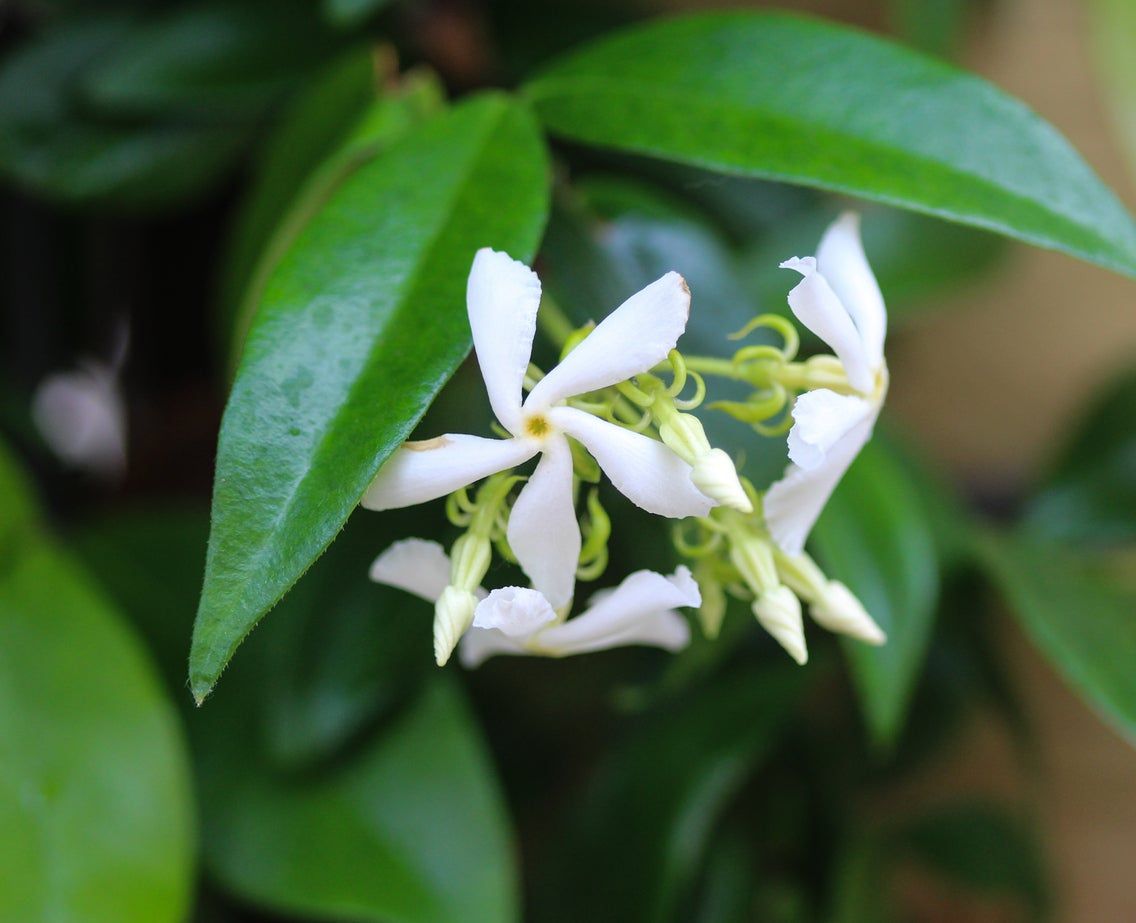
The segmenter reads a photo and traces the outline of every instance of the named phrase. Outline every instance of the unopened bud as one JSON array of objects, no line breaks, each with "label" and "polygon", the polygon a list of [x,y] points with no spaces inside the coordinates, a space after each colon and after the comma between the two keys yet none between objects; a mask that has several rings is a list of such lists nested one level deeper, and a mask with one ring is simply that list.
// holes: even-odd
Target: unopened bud
[{"label": "unopened bud", "polygon": [[817,623],[831,631],[849,636],[873,645],[883,645],[886,641],[886,635],[871,617],[858,599],[844,584],[837,581],[829,581],[818,599],[813,602],[810,608],[810,614]]},{"label": "unopened bud", "polygon": [[471,531],[459,537],[451,548],[451,586],[472,592],[479,587],[492,561],[492,548],[489,538]]},{"label": "unopened bud", "polygon": [[697,615],[705,637],[712,640],[718,638],[727,608],[727,601],[721,582],[710,574],[704,573],[702,569],[698,569],[695,574],[701,596],[701,603],[697,611]]},{"label": "unopened bud", "polygon": [[436,661],[439,667],[445,665],[461,637],[470,626],[479,600],[472,592],[451,585],[444,589],[435,606],[434,631],[434,648]]},{"label": "unopened bud", "polygon": [[771,540],[764,536],[755,534],[747,530],[731,536],[729,552],[730,560],[746,584],[757,597],[781,585],[781,581],[778,577]]},{"label": "unopened bud", "polygon": [[714,449],[694,461],[691,479],[694,484],[703,494],[724,506],[732,508],[746,514],[753,513],[753,506],[740,482],[735,465],[728,455],[722,449]]},{"label": "unopened bud", "polygon": [[804,633],[800,602],[790,589],[782,585],[774,588],[760,595],[753,603],[752,610],[759,623],[789,654],[800,665],[807,663],[808,655]]},{"label": "unopened bud", "polygon": [[660,437],[665,444],[684,460],[693,465],[698,459],[710,453],[711,448],[700,420],[691,414],[674,412],[672,408],[666,419],[658,427]]}]

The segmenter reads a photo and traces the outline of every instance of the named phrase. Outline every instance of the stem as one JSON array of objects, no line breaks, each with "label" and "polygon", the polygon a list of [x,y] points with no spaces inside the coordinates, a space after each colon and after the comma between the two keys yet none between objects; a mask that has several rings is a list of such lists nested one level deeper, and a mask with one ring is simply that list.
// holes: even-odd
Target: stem
[{"label": "stem", "polygon": [[577,328],[556,301],[549,294],[543,293],[541,303],[537,316],[538,324],[541,330],[557,347],[562,348]]}]

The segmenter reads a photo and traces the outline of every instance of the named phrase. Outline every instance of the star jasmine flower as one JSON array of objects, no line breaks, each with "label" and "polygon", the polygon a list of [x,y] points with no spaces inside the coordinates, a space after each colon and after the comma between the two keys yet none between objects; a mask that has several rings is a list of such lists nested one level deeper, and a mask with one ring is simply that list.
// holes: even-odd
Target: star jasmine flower
[{"label": "star jasmine flower", "polygon": [[[682,606],[697,607],[701,601],[698,586],[688,569],[681,566],[669,577],[650,571],[638,571],[628,576],[618,587],[593,594],[588,608],[577,617],[564,621],[545,594],[534,588],[506,587],[488,592],[478,587],[472,626],[461,639],[458,652],[463,665],[471,668],[498,654],[560,657],[629,645],[647,645],[675,651],[685,647],[691,637],[688,623],[675,609]],[[448,588],[450,562],[439,543],[411,538],[394,544],[375,560],[370,571],[371,580],[405,590],[434,604]]]},{"label": "star jasmine flower", "polygon": [[474,347],[495,417],[512,438],[498,439],[452,433],[422,442],[408,442],[384,465],[360,502],[368,509],[385,510],[427,502],[540,455],[539,463],[514,504],[508,521],[507,540],[524,572],[557,610],[571,602],[582,539],[575,512],[572,452],[566,437],[573,437],[589,451],[618,490],[647,512],[671,517],[704,516],[715,504],[693,485],[691,466],[661,442],[565,405],[568,399],[626,381],[664,361],[686,328],[691,295],[683,278],[672,271],[631,297],[606,318],[522,399],[523,382],[529,363],[541,293],[540,281],[530,268],[502,253],[483,248],[476,254],[468,282],[467,303]]},{"label": "star jasmine flower", "polygon": [[887,369],[883,351],[887,319],[883,297],[862,248],[858,215],[846,212],[827,229],[821,240],[815,257],[793,258],[780,265],[798,272],[804,277],[788,295],[789,304],[796,318],[831,347],[843,366],[850,393],[840,393],[827,387],[811,390],[797,397],[792,413],[794,423],[787,439],[791,464],[783,477],[769,488],[764,499],[764,514],[770,533],[782,550],[791,555],[800,554],[810,531],[838,483],[871,436],[887,390]]}]

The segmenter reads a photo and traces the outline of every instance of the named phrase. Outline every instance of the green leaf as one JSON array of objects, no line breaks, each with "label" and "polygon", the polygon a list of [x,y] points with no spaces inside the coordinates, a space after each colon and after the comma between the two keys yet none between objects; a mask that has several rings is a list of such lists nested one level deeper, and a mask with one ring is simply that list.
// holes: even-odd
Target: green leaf
[{"label": "green leaf", "polygon": [[[412,128],[439,112],[444,104],[443,90],[431,72],[412,72],[390,87],[382,98],[375,99],[373,63],[353,58],[302,99],[271,142],[259,179],[240,218],[235,244],[230,256],[225,297],[236,315],[233,325],[234,364],[271,272],[302,230],[345,179]],[[358,65],[366,63],[365,73]]]},{"label": "green leaf", "polygon": [[1037,916],[1043,913],[1049,901],[1045,863],[1037,837],[1026,823],[1006,806],[979,800],[969,800],[940,806],[908,823],[892,834],[892,847],[902,856],[912,858],[955,884],[984,895],[1008,895],[1023,899]]},{"label": "green leaf", "polygon": [[129,115],[196,114],[215,122],[219,118],[245,118],[256,116],[329,55],[335,44],[311,0],[243,0],[239,2],[208,2],[182,6],[135,27],[93,68],[83,84],[90,98],[101,107]]},{"label": "green leaf", "polygon": [[0,565],[5,560],[4,555],[16,549],[21,538],[32,530],[38,521],[37,503],[31,483],[4,443],[0,440]]},{"label": "green leaf", "polygon": [[78,569],[44,543],[36,543],[4,566],[0,581],[0,920],[71,923],[179,923],[188,911],[193,865],[193,815],[187,762],[175,715],[143,651]]},{"label": "green leaf", "polygon": [[868,445],[841,482],[813,531],[812,544],[828,575],[847,584],[888,636],[886,644],[876,647],[848,640],[845,649],[870,732],[878,745],[891,745],[902,728],[912,692],[929,643],[939,591],[939,572],[934,534],[919,491],[903,465],[877,442]]},{"label": "green leaf", "polygon": [[1118,586],[1100,562],[1026,534],[1004,535],[991,533],[978,537],[975,548],[978,558],[1005,597],[1026,633],[1086,703],[1129,738],[1136,734],[1136,630],[1136,591]]},{"label": "green leaf", "polygon": [[556,134],[574,140],[733,173],[825,188],[980,227],[1067,253],[1136,276],[1136,225],[1119,202],[1058,132],[1022,105],[982,80],[891,43],[842,27],[781,14],[725,13],[681,17],[638,27],[601,40],[554,63],[527,85],[526,91],[542,121]]},{"label": "green leaf", "polygon": [[596,784],[579,810],[564,856],[569,862],[562,892],[555,897],[571,919],[606,919],[630,922],[674,919],[678,905],[697,883],[697,875],[723,813],[773,746],[801,687],[801,671],[773,668],[756,674],[750,669],[716,678],[712,684],[690,694],[679,704],[659,708],[607,760],[597,774]]},{"label": "green leaf", "polygon": [[470,336],[464,303],[465,280],[476,248],[488,245],[527,260],[533,256],[547,213],[548,167],[541,139],[528,111],[503,96],[487,95],[472,100],[416,130],[350,176],[299,235],[270,278],[247,343],[221,427],[206,575],[190,656],[190,687],[199,700],[207,694],[244,636],[332,541],[385,459],[401,443],[470,348]]},{"label": "green leaf", "polygon": [[391,0],[323,0],[324,17],[335,26],[345,28],[357,26],[365,22],[389,4]]},{"label": "green leaf", "polygon": [[116,45],[126,33],[126,23],[113,17],[71,23],[30,43],[9,58],[0,74],[0,171],[18,183],[56,198],[78,203],[107,202],[130,207],[166,205],[196,195],[232,164],[246,142],[246,133],[231,127],[201,127],[162,120],[129,125],[105,120],[83,107],[75,86],[91,63]]},{"label": "green leaf", "polygon": [[1127,0],[1093,0],[1088,5],[1090,13],[1098,67],[1104,78],[1108,98],[1116,125],[1127,150],[1131,167],[1136,172],[1136,8]]},{"label": "green leaf", "polygon": [[1031,503],[1025,514],[1025,526],[1046,537],[1081,545],[1106,546],[1136,541],[1136,372],[1130,372],[1114,383],[1087,413],[1059,457],[1045,487]]},{"label": "green leaf", "polygon": [[279,771],[256,746],[259,735],[243,678],[245,662],[207,710],[197,713],[195,740],[200,757],[206,864],[220,882],[236,894],[289,915],[382,923],[508,923],[518,918],[507,825],[490,764],[463,699],[448,676],[437,674],[418,700],[349,756],[321,770],[298,775]]}]

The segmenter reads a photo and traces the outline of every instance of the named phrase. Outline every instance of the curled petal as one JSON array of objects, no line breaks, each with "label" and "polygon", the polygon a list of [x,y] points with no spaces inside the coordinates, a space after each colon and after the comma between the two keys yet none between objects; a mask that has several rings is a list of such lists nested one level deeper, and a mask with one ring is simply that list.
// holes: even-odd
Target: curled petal
[{"label": "curled petal", "polygon": [[476,253],[467,286],[467,305],[474,346],[494,414],[507,431],[515,432],[519,423],[523,380],[530,359],[541,292],[540,280],[530,268],[503,253],[484,248]]},{"label": "curled petal", "polygon": [[459,657],[462,665],[470,669],[478,667],[487,659],[496,655],[521,655],[531,653],[520,643],[497,629],[484,629],[474,626],[462,638],[459,645]]},{"label": "curled petal", "polygon": [[753,603],[752,610],[756,618],[762,626],[798,664],[803,666],[808,660],[807,646],[804,634],[800,602],[788,587],[778,586],[759,596]]},{"label": "curled petal", "polygon": [[433,604],[437,601],[450,581],[450,561],[440,543],[415,538],[411,538],[394,543],[374,560],[369,573],[370,580],[404,590]]},{"label": "curled petal", "polygon": [[670,272],[632,296],[606,318],[533,389],[525,405],[527,409],[543,410],[569,397],[607,387],[649,370],[664,360],[685,330],[690,308],[690,292],[684,279],[677,272]]},{"label": "curled petal", "polygon": [[791,463],[784,477],[769,488],[763,502],[764,516],[771,535],[783,551],[790,556],[800,554],[810,531],[839,481],[870,437],[879,411],[878,406],[830,447],[822,463],[809,471]]},{"label": "curled petal", "polygon": [[556,620],[556,613],[543,594],[533,589],[517,587],[504,587],[493,591],[478,605],[474,615],[473,626],[480,629],[495,629],[512,639],[524,639]]},{"label": "curled petal", "polygon": [[388,459],[362,498],[361,505],[370,510],[386,510],[414,505],[444,496],[459,488],[499,471],[516,466],[531,458],[539,449],[538,445],[528,440],[516,439],[500,440],[461,434],[451,434],[420,442],[407,442]]},{"label": "curled petal", "polygon": [[878,283],[869,265],[861,240],[859,215],[854,212],[846,212],[830,225],[821,239],[816,255],[817,267],[853,319],[859,332],[870,368],[878,368],[882,363],[887,321],[885,305]]},{"label": "curled petal", "polygon": [[780,264],[782,268],[793,269],[804,277],[789,293],[788,302],[797,319],[830,346],[842,363],[849,381],[853,388],[866,393],[871,391],[873,384],[872,367],[860,335],[850,315],[823,275],[818,271],[816,258],[792,258]]},{"label": "curled petal", "polygon": [[613,591],[595,594],[586,612],[568,621],[540,632],[534,640],[541,650],[560,655],[576,654],[619,646],[637,644],[656,646],[673,651],[684,647],[690,639],[689,624],[674,609],[681,606],[696,607],[702,602],[698,587],[687,567],[679,567],[670,578],[648,570],[632,573]]},{"label": "curled petal", "polygon": [[640,507],[653,514],[677,518],[689,516],[705,516],[715,504],[695,487],[691,479],[692,468],[663,443],[599,419],[575,408],[557,407],[547,413],[553,424],[581,442],[596,459],[601,468],[617,489]]},{"label": "curled petal", "polygon": [[872,404],[860,397],[841,395],[828,389],[818,389],[798,396],[791,414],[795,422],[788,436],[789,458],[801,468],[811,470],[823,464],[829,450],[848,434],[850,430],[872,413]]},{"label": "curled petal", "polygon": [[521,491],[510,514],[507,533],[508,542],[519,563],[535,588],[542,592],[553,606],[558,608],[570,602],[574,592],[575,576],[581,545],[581,539],[573,497],[573,477],[571,451],[563,436],[554,435],[544,442],[542,458],[534,473]]}]

